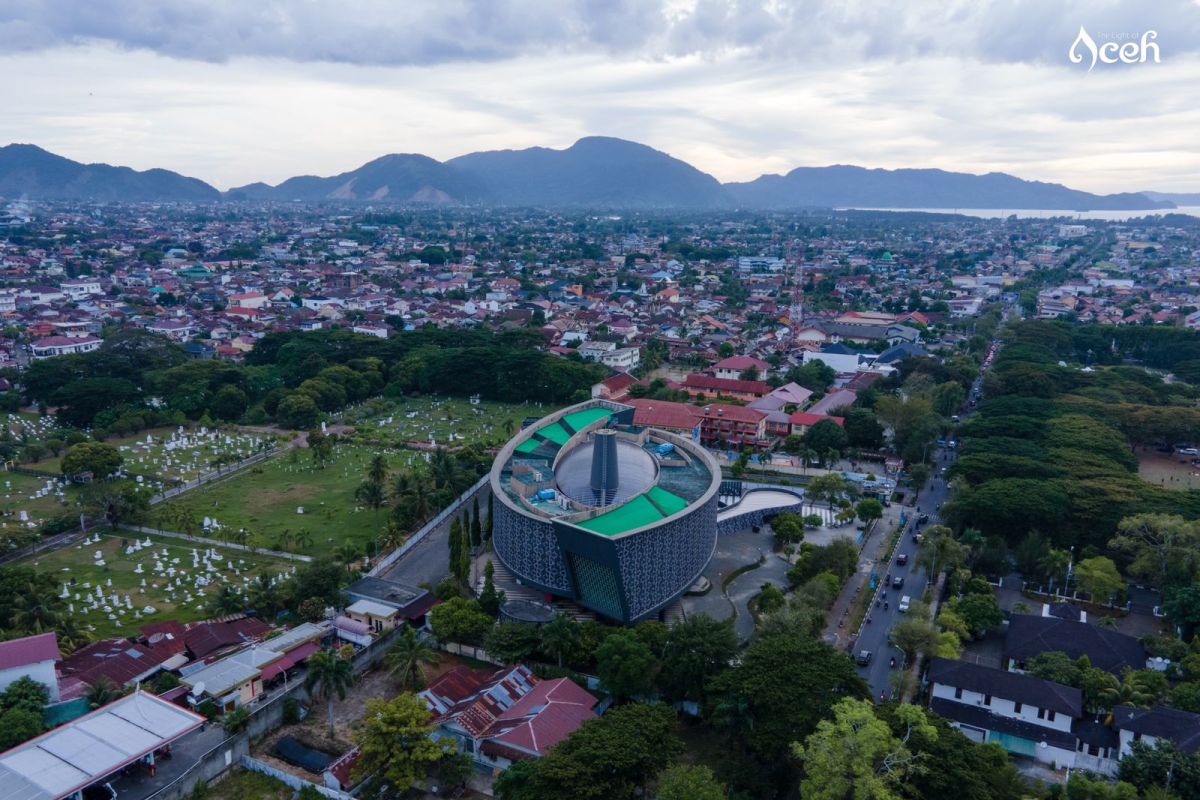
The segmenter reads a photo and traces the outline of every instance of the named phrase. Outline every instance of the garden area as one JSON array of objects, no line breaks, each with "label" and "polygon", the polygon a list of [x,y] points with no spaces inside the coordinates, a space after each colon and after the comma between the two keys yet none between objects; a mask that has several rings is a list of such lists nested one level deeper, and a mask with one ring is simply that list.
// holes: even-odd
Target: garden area
[{"label": "garden area", "polygon": [[203,547],[171,538],[121,532],[92,534],[73,546],[37,555],[22,562],[56,578],[69,613],[98,638],[130,635],[142,624],[161,617],[186,623],[211,617],[207,609],[208,597],[226,585],[247,598],[251,582],[261,573],[281,576],[301,564],[220,547]]}]

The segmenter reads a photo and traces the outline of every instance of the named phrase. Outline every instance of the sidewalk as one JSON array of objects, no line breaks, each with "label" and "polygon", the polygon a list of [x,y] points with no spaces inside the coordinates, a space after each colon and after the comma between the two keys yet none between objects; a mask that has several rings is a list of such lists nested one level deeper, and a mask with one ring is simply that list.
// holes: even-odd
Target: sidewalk
[{"label": "sidewalk", "polygon": [[844,649],[849,647],[855,635],[855,631],[850,629],[849,611],[862,592],[867,591],[870,577],[878,560],[878,550],[890,540],[891,534],[899,523],[900,514],[909,509],[902,504],[894,504],[884,509],[884,516],[878,520],[865,539],[860,549],[860,558],[857,570],[844,587],[829,612],[829,621],[822,639],[836,649]]}]

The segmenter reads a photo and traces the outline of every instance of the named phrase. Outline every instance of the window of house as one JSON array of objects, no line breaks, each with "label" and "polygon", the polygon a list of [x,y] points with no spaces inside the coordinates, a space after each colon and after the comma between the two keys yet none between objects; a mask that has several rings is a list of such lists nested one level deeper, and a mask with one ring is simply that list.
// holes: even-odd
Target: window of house
[{"label": "window of house", "polygon": [[955,688],[955,699],[962,699],[963,695],[963,690],[960,688]]},{"label": "window of house", "polygon": [[1019,702],[1014,702],[1014,713],[1019,714],[1022,712],[1023,705]]},{"label": "window of house", "polygon": [[984,701],[985,706],[990,706],[992,701],[992,696],[989,694],[985,694]]},{"label": "window of house", "polygon": [[1047,720],[1051,722],[1055,721],[1056,712],[1050,710],[1047,714]]},{"label": "window of house", "polygon": [[1046,709],[1040,707],[1037,711],[1037,715],[1038,719],[1046,719]]}]

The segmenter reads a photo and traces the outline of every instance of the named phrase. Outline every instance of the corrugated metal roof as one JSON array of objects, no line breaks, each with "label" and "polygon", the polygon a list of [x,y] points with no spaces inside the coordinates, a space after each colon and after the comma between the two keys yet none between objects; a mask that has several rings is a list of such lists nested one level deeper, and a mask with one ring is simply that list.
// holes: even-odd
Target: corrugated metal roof
[{"label": "corrugated metal roof", "polygon": [[203,717],[145,692],[135,692],[87,715],[14,748],[0,755],[0,786],[5,800],[60,800],[83,788],[100,780],[200,726],[204,721]]}]

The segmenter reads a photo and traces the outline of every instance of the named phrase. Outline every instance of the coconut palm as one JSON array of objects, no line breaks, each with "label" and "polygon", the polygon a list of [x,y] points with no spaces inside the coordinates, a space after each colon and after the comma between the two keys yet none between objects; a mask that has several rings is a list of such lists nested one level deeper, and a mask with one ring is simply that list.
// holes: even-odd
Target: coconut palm
[{"label": "coconut palm", "polygon": [[273,618],[283,605],[279,592],[278,586],[274,583],[274,575],[265,572],[259,574],[250,586],[250,602],[260,615],[269,619]]},{"label": "coconut palm", "polygon": [[414,627],[405,626],[395,644],[388,652],[386,657],[387,668],[390,673],[398,678],[403,689],[407,691],[417,691],[424,686],[424,667],[435,665],[441,657],[428,640],[421,638]]},{"label": "coconut palm", "polygon": [[382,529],[379,539],[379,544],[380,550],[392,550],[402,545],[406,538],[406,532],[392,519],[388,519]]},{"label": "coconut palm", "polygon": [[456,487],[460,472],[457,461],[451,456],[445,448],[437,448],[432,455],[430,463],[430,469],[435,487],[439,489]]},{"label": "coconut palm", "polygon": [[385,483],[388,474],[389,468],[387,460],[382,454],[376,454],[372,459],[369,465],[366,475],[368,481],[381,486]]},{"label": "coconut palm", "polygon": [[307,530],[302,529],[293,535],[293,544],[298,549],[312,548],[314,540],[312,533]]},{"label": "coconut palm", "polygon": [[376,511],[384,504],[386,498],[383,483],[370,480],[366,480],[361,483],[355,492],[356,499],[372,509]]},{"label": "coconut palm", "polygon": [[112,681],[105,677],[101,677],[92,687],[86,695],[89,706],[93,709],[99,708],[112,702],[122,696],[122,693],[119,689]]},{"label": "coconut palm", "polygon": [[55,629],[62,617],[62,602],[46,582],[31,580],[24,588],[17,593],[11,604],[9,613],[14,627],[19,630],[31,632],[36,634]]},{"label": "coconut palm", "polygon": [[361,553],[357,545],[352,542],[344,542],[334,549],[334,557],[343,564],[348,566],[353,562],[360,558]]},{"label": "coconut palm", "polygon": [[344,700],[348,690],[354,680],[352,662],[341,653],[330,650],[314,653],[307,663],[307,672],[305,680],[305,689],[313,700],[318,695],[327,702],[327,720],[330,740],[334,738],[333,699],[336,695],[339,700]]},{"label": "coconut palm", "polygon": [[244,611],[245,605],[240,595],[232,586],[224,585],[214,594],[209,597],[207,604],[208,613],[215,618],[234,614]]}]

